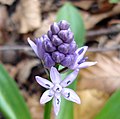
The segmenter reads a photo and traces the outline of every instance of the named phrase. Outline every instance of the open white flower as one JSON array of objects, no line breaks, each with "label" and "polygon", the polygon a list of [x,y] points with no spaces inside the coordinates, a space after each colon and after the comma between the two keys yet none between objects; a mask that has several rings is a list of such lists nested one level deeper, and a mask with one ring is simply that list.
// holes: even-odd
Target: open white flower
[{"label": "open white flower", "polygon": [[70,101],[71,101],[75,102],[79,104],[81,103],[80,99],[76,93],[71,89],[67,88],[66,87],[72,83],[75,79],[77,76],[79,71],[78,69],[73,71],[72,73],[67,76],[64,80],[62,80],[60,74],[57,70],[56,68],[52,67],[51,68],[50,73],[50,77],[52,82],[51,82],[48,80],[44,78],[37,76],[36,77],[36,81],[42,86],[48,89],[48,90],[44,92],[40,100],[40,103],[43,104],[47,103],[49,101],[53,98],[53,102],[54,110],[55,114],[58,115],[60,109],[61,97],[62,96],[66,99]]},{"label": "open white flower", "polygon": [[85,61],[89,58],[88,57],[84,57],[85,54],[88,48],[88,46],[84,46],[80,48],[78,48],[75,52],[75,61],[72,63],[73,64],[68,67],[73,70],[78,69],[86,68],[90,66],[94,65],[98,62],[91,62]]}]

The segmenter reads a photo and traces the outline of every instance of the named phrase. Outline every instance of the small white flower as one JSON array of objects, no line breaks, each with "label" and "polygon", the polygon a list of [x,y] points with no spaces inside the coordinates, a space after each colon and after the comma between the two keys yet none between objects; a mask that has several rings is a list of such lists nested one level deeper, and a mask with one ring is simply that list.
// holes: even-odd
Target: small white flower
[{"label": "small white flower", "polygon": [[86,68],[90,66],[94,65],[98,62],[86,62],[86,58],[87,59],[89,58],[85,57],[84,56],[88,48],[88,46],[84,46],[80,48],[78,48],[75,52],[75,60],[73,64],[68,67],[73,70],[77,69]]},{"label": "small white flower", "polygon": [[57,70],[56,68],[52,67],[51,68],[50,73],[50,77],[52,82],[51,82],[48,80],[44,78],[37,76],[36,77],[36,81],[42,86],[48,89],[48,90],[44,92],[40,100],[40,103],[43,104],[44,104],[49,101],[53,98],[53,102],[54,110],[55,114],[58,115],[60,109],[61,97],[62,96],[66,99],[77,103],[79,104],[81,103],[80,99],[76,93],[71,89],[67,88],[66,87],[72,83],[75,79],[77,76],[79,72],[79,70],[78,69],[73,71],[72,73],[67,76],[64,80],[62,80],[60,74]]}]

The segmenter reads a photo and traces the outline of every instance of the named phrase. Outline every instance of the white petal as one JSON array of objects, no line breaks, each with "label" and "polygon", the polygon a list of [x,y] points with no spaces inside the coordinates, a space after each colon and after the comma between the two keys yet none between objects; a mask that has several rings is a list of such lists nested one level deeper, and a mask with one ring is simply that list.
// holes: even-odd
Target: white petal
[{"label": "white petal", "polygon": [[32,48],[38,57],[39,57],[37,47],[37,45],[31,40],[30,39],[28,36],[27,40],[29,44]]},{"label": "white petal", "polygon": [[52,99],[54,95],[54,92],[50,91],[52,90],[49,90],[45,91],[42,95],[40,99],[40,103],[43,104],[44,104]]},{"label": "white petal", "polygon": [[[85,54],[88,48],[88,46],[83,46],[83,47],[79,48],[75,51],[76,54],[78,54],[78,55],[83,55],[84,56],[84,54]],[[81,50],[82,50],[82,51]],[[81,51],[81,52],[80,51]]]},{"label": "white petal", "polygon": [[61,92],[65,99],[75,102],[79,104],[81,103],[79,96],[72,90],[68,88],[63,88],[62,92]]},{"label": "white petal", "polygon": [[66,87],[72,83],[76,78],[79,72],[79,69],[74,70],[71,74],[70,74],[63,80],[62,80],[60,84],[62,87]]},{"label": "white petal", "polygon": [[96,64],[98,62],[85,62],[81,63],[78,67],[79,69],[88,67]]},{"label": "white petal", "polygon": [[37,76],[35,77],[37,82],[42,86],[48,89],[52,88],[54,86],[53,83],[52,83],[48,80],[44,78]]},{"label": "white petal", "polygon": [[60,107],[61,99],[60,95],[56,95],[53,100],[54,111],[55,115],[59,115],[58,114],[60,110]]},{"label": "white petal", "polygon": [[55,84],[60,83],[61,79],[60,74],[55,67],[51,67],[50,72],[50,77],[53,83]]},{"label": "white petal", "polygon": [[83,46],[85,47],[78,48],[76,51],[77,57],[75,62],[77,63],[81,60],[82,60],[88,48],[88,46]]}]

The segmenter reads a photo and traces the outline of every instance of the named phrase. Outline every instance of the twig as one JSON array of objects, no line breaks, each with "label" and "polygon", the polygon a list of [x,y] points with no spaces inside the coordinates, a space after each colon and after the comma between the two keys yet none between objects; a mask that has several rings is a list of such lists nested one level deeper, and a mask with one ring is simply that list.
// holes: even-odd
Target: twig
[{"label": "twig", "polygon": [[8,46],[10,45],[6,45],[4,46],[0,46],[0,51],[11,50],[18,50],[31,51],[33,49],[29,46],[27,46],[21,45],[23,46],[18,45]]},{"label": "twig", "polygon": [[120,33],[120,25],[115,26],[111,27],[110,27],[106,29],[102,29],[96,30],[87,31],[87,32],[86,36],[89,37],[97,36],[110,34],[115,33]]},{"label": "twig", "polygon": [[[32,48],[28,46],[21,46],[17,45],[13,46],[5,45],[7,46],[0,46],[0,51],[13,50],[19,50],[28,51],[32,51]],[[117,46],[108,47],[104,47],[94,48],[90,48],[89,47],[88,52],[105,52],[115,50],[120,50],[120,45],[116,45]]]},{"label": "twig", "polygon": [[116,45],[117,46],[108,47],[104,47],[94,48],[90,48],[89,47],[88,52],[106,52],[116,50],[120,50],[120,45]]}]

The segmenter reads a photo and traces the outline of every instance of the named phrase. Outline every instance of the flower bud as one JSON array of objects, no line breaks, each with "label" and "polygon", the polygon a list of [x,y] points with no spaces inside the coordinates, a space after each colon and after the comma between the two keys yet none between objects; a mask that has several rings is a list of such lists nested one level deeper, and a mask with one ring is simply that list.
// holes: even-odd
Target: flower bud
[{"label": "flower bud", "polygon": [[35,42],[37,46],[37,53],[39,58],[42,59],[43,59],[44,54],[45,52],[42,46],[44,40],[42,36],[41,38],[35,38]]},{"label": "flower bud", "polygon": [[66,54],[68,53],[69,48],[69,44],[65,43],[64,43],[59,46],[58,47],[59,52]]},{"label": "flower bud", "polygon": [[52,39],[52,43],[54,46],[58,46],[64,42],[56,35],[53,35]]},{"label": "flower bud", "polygon": [[47,33],[47,34],[50,40],[51,38],[52,40],[52,33],[50,29]]},{"label": "flower bud", "polygon": [[45,53],[44,56],[44,62],[45,66],[49,68],[55,65],[55,63],[51,57],[48,53]]},{"label": "flower bud", "polygon": [[59,63],[64,59],[65,55],[57,51],[52,53],[52,58],[53,58],[55,62]]},{"label": "flower bud", "polygon": [[61,30],[67,30],[69,27],[70,26],[67,21],[63,20],[59,22],[59,26]]},{"label": "flower bud", "polygon": [[70,66],[73,62],[74,60],[74,56],[72,55],[67,55],[61,63],[62,65],[66,67]]},{"label": "flower bud", "polygon": [[57,23],[53,23],[50,28],[52,32],[52,34],[57,35],[55,34],[59,34],[57,33],[61,30],[60,29]]},{"label": "flower bud", "polygon": [[51,40],[47,40],[43,42],[43,49],[44,47],[45,51],[50,52],[52,52],[56,50],[56,46],[55,48],[50,41]]},{"label": "flower bud", "polygon": [[42,35],[43,41],[50,40],[47,35]]},{"label": "flower bud", "polygon": [[61,30],[58,34],[61,39],[65,42],[67,43],[71,43],[74,37],[72,32],[67,30]]},{"label": "flower bud", "polygon": [[68,34],[68,39],[66,41],[67,43],[71,43],[73,41],[74,37],[74,36],[73,32],[69,31]]},{"label": "flower bud", "polygon": [[74,41],[73,40],[69,46],[69,50],[68,53],[70,53],[70,54],[75,52],[77,48],[76,42]]}]

